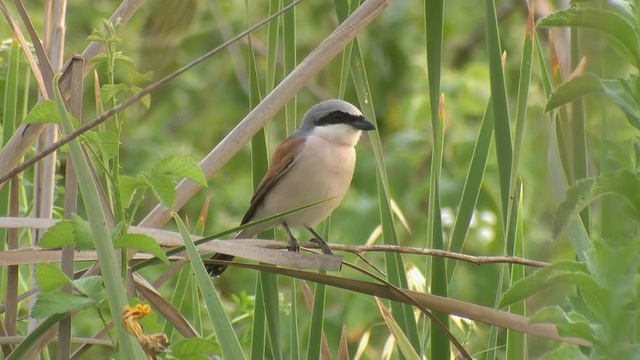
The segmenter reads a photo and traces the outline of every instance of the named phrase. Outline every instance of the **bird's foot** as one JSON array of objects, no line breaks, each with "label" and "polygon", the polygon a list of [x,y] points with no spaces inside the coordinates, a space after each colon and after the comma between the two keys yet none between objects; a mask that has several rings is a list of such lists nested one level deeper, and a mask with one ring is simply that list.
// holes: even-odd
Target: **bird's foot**
[{"label": "bird's foot", "polygon": [[289,244],[288,251],[293,252],[299,253],[300,251],[300,247],[298,243],[294,238],[293,241],[290,238]]},{"label": "bird's foot", "polygon": [[282,225],[286,232],[289,238],[289,244],[288,251],[299,253],[300,251],[300,247],[296,239],[291,232],[286,222],[282,222]]},{"label": "bird's foot", "polygon": [[310,227],[306,227],[308,231],[312,233],[315,236],[310,241],[316,242],[321,248],[324,254],[334,255],[332,254],[334,254],[330,248],[329,244],[312,228]]}]

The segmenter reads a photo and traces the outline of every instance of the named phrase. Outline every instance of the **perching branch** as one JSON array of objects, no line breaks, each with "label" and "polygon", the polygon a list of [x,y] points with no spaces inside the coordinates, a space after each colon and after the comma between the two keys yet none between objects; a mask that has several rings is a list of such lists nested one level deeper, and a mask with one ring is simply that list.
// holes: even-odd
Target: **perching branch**
[{"label": "perching branch", "polygon": [[[332,250],[343,251],[358,254],[369,252],[392,252],[408,254],[434,256],[443,257],[468,262],[479,265],[483,264],[500,263],[507,263],[542,268],[550,265],[545,262],[510,256],[477,256],[441,250],[407,246],[389,245],[353,245],[329,244]],[[266,244],[261,247],[277,249],[284,249],[288,247],[288,243],[281,242]],[[301,248],[320,248],[317,244],[312,242],[300,243]]]}]

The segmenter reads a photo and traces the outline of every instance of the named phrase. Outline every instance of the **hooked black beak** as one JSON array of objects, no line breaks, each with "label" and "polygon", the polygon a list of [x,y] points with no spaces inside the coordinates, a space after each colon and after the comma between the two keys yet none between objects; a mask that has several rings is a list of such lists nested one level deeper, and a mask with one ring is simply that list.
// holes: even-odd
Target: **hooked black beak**
[{"label": "hooked black beak", "polygon": [[369,122],[368,120],[361,116],[351,123],[351,125],[355,128],[360,130],[367,131],[375,130],[376,128],[373,123]]}]

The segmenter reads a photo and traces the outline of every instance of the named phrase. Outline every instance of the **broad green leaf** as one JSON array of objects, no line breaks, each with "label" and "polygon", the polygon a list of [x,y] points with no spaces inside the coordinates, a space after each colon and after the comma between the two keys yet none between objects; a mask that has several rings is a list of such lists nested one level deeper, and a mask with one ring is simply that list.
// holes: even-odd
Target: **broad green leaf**
[{"label": "broad green leaf", "polygon": [[36,271],[36,280],[40,289],[43,293],[58,290],[64,286],[70,284],[71,281],[60,269],[53,265],[48,263],[39,263],[35,265]]},{"label": "broad green leaf", "polygon": [[136,68],[135,63],[132,58],[128,57],[129,56],[124,55],[120,52],[119,52],[115,54],[115,58],[116,60],[124,63],[133,68]]},{"label": "broad green leaf", "polygon": [[604,32],[617,42],[620,46],[614,46],[619,53],[630,63],[637,68],[639,67],[640,55],[640,42],[633,25],[627,21],[625,17],[620,15],[615,12],[606,10],[589,7],[570,7],[572,8],[557,11],[546,17],[538,21],[537,27],[579,27],[597,29]]},{"label": "broad green leaf", "polygon": [[566,315],[560,306],[554,306],[552,307],[545,307],[539,310],[535,313],[529,318],[529,323],[533,324],[538,323],[554,323],[554,324],[567,321]]},{"label": "broad green leaf", "polygon": [[[98,54],[91,59],[89,63],[92,64],[97,64],[103,62],[107,60],[107,54],[105,53],[102,53]],[[102,41],[102,39],[98,37],[91,36],[89,37],[93,40],[91,41]]]},{"label": "broad green leaf", "polygon": [[575,319],[571,319],[569,315],[559,307],[551,307],[543,308],[531,317],[530,323],[555,323],[561,336],[577,337],[585,339],[592,342],[594,338],[594,331],[589,324],[581,319],[577,321]]},{"label": "broad green leaf", "polygon": [[572,283],[576,284],[589,283],[584,285],[599,288],[590,275],[585,264],[571,261],[562,261],[538,270],[528,277],[516,283],[504,293],[500,302],[498,308],[502,308],[523,300],[538,292],[558,283]]},{"label": "broad green leaf", "polygon": [[[139,100],[147,110],[150,109],[151,103],[151,96],[152,95],[148,94],[144,96]],[[137,86],[130,86],[130,92],[134,94],[136,94],[143,90],[143,89]]]},{"label": "broad green leaf", "polygon": [[27,124],[38,123],[55,123],[59,124],[61,122],[60,117],[57,106],[53,100],[46,100],[33,107],[33,108],[28,114],[23,123]]},{"label": "broad green leaf", "polygon": [[103,288],[102,278],[99,276],[89,276],[89,277],[77,279],[72,281],[72,285],[81,293],[91,298],[99,298]]},{"label": "broad green leaf", "polygon": [[125,208],[130,205],[136,191],[144,191],[148,186],[144,180],[146,180],[144,176],[136,178],[124,175],[121,175],[119,181],[120,179],[120,192],[121,200]]},{"label": "broad green leaf", "polygon": [[550,95],[545,107],[545,111],[550,111],[557,108],[591,92],[602,91],[602,84],[600,78],[594,74],[588,73],[573,78],[565,82],[559,86]]},{"label": "broad green leaf", "polygon": [[199,354],[215,354],[220,352],[220,347],[215,343],[211,341],[200,338],[193,338],[189,339],[186,339],[178,342],[171,347],[172,355],[181,358],[192,355]]},{"label": "broad green leaf", "polygon": [[595,315],[585,302],[584,297],[578,296],[570,296],[568,299],[570,305],[574,312],[579,314],[586,319],[592,322],[598,321]]},{"label": "broad green leaf", "polygon": [[582,338],[591,342],[597,341],[597,338],[592,327],[593,326],[597,326],[586,322],[565,322],[557,325],[558,333],[561,336]]},{"label": "broad green leaf", "polygon": [[103,101],[107,101],[111,98],[114,98],[120,94],[124,94],[128,90],[128,86],[126,84],[120,83],[118,84],[105,84],[101,86],[101,93],[103,100]]},{"label": "broad green leaf", "polygon": [[104,157],[108,160],[113,159],[117,154],[119,146],[119,142],[118,135],[111,131],[102,131],[98,133],[98,136],[100,144],[100,148]]},{"label": "broad green leaf", "polygon": [[57,314],[61,314],[73,311],[79,311],[91,307],[95,304],[94,300],[84,296],[76,295],[66,292],[61,292],[57,292],[41,293],[38,297],[32,309],[31,314],[31,318],[45,318]]},{"label": "broad green leaf", "polygon": [[595,92],[601,93],[607,96],[613,103],[617,105],[624,114],[631,125],[640,131],[640,78],[631,75],[628,79],[601,79],[593,74],[583,74],[567,81],[561,85],[551,94],[545,107],[545,111],[550,111],[568,103],[590,93]]},{"label": "broad green leaf", "polygon": [[622,110],[630,124],[637,129],[640,130],[640,77],[631,75],[628,79],[608,79],[602,80],[602,84],[603,90],[609,99],[613,102]]},{"label": "broad green leaf", "polygon": [[544,353],[538,360],[556,360],[560,359],[567,360],[586,360],[589,358],[584,354],[582,353],[579,347],[575,345],[561,344],[559,347],[549,352]]},{"label": "broad green leaf", "polygon": [[169,263],[168,259],[166,255],[158,244],[155,239],[147,235],[143,234],[134,234],[128,233],[114,240],[114,244],[115,248],[132,248],[141,251],[149,253],[157,257],[167,264]]},{"label": "broad green leaf", "polygon": [[162,204],[168,207],[171,207],[175,199],[176,194],[175,187],[175,183],[169,176],[165,175],[155,175],[148,178],[150,184],[152,189]]},{"label": "broad green leaf", "polygon": [[579,181],[570,187],[567,191],[566,199],[559,204],[554,217],[553,233],[556,238],[573,216],[596,199],[607,194],[616,194],[626,201],[621,203],[629,216],[636,220],[640,219],[640,179],[631,172],[624,170],[606,173],[594,178],[590,178]]},{"label": "broad green leaf", "polygon": [[46,231],[38,242],[38,246],[49,249],[62,247],[74,244],[74,227],[72,221],[60,221],[53,225]]},{"label": "broad green leaf", "polygon": [[76,246],[78,250],[85,250],[94,249],[95,245],[93,241],[93,237],[89,223],[75,214],[73,214],[72,219],[74,239]]},{"label": "broad green leaf", "polygon": [[206,187],[207,183],[206,179],[202,170],[198,164],[193,158],[186,156],[169,156],[162,159],[155,164],[151,170],[151,175],[174,175],[180,177],[188,178]]}]

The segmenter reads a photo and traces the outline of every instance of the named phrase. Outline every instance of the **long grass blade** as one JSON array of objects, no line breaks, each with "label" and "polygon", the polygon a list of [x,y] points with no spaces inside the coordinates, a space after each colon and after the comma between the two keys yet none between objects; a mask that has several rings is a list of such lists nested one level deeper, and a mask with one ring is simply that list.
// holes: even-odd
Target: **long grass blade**
[{"label": "long grass blade", "polygon": [[406,359],[411,360],[419,360],[420,357],[413,347],[404,333],[389,311],[384,305],[380,299],[376,297],[376,302],[386,324],[393,336],[397,344],[399,349]]},{"label": "long grass blade", "polygon": [[[442,168],[442,164],[444,141],[444,124],[445,118],[444,111],[444,94],[439,102],[437,124],[433,127],[434,137],[434,153],[433,160],[431,165],[428,220],[430,231],[428,238],[432,247],[436,249],[444,249],[444,241],[441,217],[440,198],[440,176]],[[445,297],[448,297],[448,292],[447,275],[445,265],[445,259],[440,257],[435,257],[431,259],[431,290],[433,294]],[[450,345],[447,334],[443,333],[436,322],[431,322],[430,330],[431,354],[431,358],[443,358],[450,354]],[[448,330],[449,318],[447,314],[439,313],[433,314]]]},{"label": "long grass blade", "polygon": [[[516,229],[514,247],[514,252],[521,256],[524,256],[523,205],[523,186],[520,178],[516,185],[516,191],[514,201],[517,199],[517,205],[513,207],[517,210]],[[527,349],[526,338],[524,333],[512,330],[508,330],[506,344],[506,360],[523,359],[527,357]],[[525,270],[524,266],[518,265],[512,265],[510,283],[513,284],[519,281],[525,277]],[[509,307],[509,313],[526,316],[526,303],[523,301]]]},{"label": "long grass blade", "polygon": [[[490,76],[491,95],[494,119],[494,129],[499,178],[502,220],[502,228],[506,243],[506,237],[509,231],[509,216],[511,175],[513,162],[513,154],[509,112],[504,74],[502,52],[495,4],[495,0],[484,0],[484,7]],[[488,347],[487,359],[493,359],[496,355],[495,351],[498,345],[497,328],[492,326]],[[495,293],[495,301],[497,302],[502,291],[505,269],[497,278]]]},{"label": "long grass blade", "polygon": [[212,320],[214,330],[222,351],[223,358],[234,359],[243,359],[245,358],[238,339],[234,332],[230,322],[223,308],[222,303],[217,292],[214,287],[195,246],[183,222],[176,213],[172,213],[173,216],[182,236],[198,286],[202,292],[206,307]]},{"label": "long grass blade", "polygon": [[[442,64],[444,15],[444,0],[426,0],[425,5],[426,29],[426,48],[428,81],[433,139],[433,159],[431,165],[429,193],[429,210],[427,215],[429,224],[428,245],[436,249],[444,249],[444,244],[440,208],[440,176],[442,168],[442,163],[444,144],[444,95],[440,99],[440,84]],[[430,273],[431,291],[435,294],[442,296],[447,296],[448,292],[446,265],[445,259],[437,257],[431,259]],[[446,335],[432,322],[430,328],[431,358],[437,359],[449,357],[450,352],[450,344]],[[448,315],[440,313],[433,314],[447,329],[449,322]]]},{"label": "long grass blade", "polygon": [[[449,250],[455,252],[461,252],[464,246],[473,214],[477,203],[485,173],[489,153],[492,141],[493,133],[493,110],[490,99],[487,104],[479,132],[474,149],[458,209],[451,236]],[[447,269],[448,280],[452,279],[458,261],[449,262]]]},{"label": "long grass blade", "polygon": [[[378,203],[380,207],[380,216],[382,227],[383,240],[386,244],[399,245],[398,238],[390,202],[390,194],[380,139],[377,132],[368,132],[376,161],[378,186]],[[364,62],[359,43],[355,39],[353,49],[353,55],[351,65],[351,71],[361,108],[366,118],[375,124],[376,120]],[[415,318],[411,307],[400,303],[392,302],[390,307],[402,329],[416,349],[421,349],[420,340]],[[398,254],[385,253],[385,261],[389,282],[401,288],[407,288],[408,284],[402,257]]]},{"label": "long grass blade", "polygon": [[511,171],[513,156],[509,111],[503,67],[502,58],[502,54],[495,4],[494,0],[484,0],[487,40],[490,75],[490,81],[492,102],[494,118],[495,141],[498,164],[503,227],[506,230],[508,218],[508,209],[510,196],[509,191]]},{"label": "long grass blade", "polygon": [[[323,351],[329,350],[323,348],[323,344],[326,340],[326,334],[324,334],[324,325],[326,296],[326,284],[316,284],[313,299],[313,304],[307,351],[307,359],[320,359]],[[324,224],[323,237],[328,238],[331,225],[331,218],[328,218]]]}]

